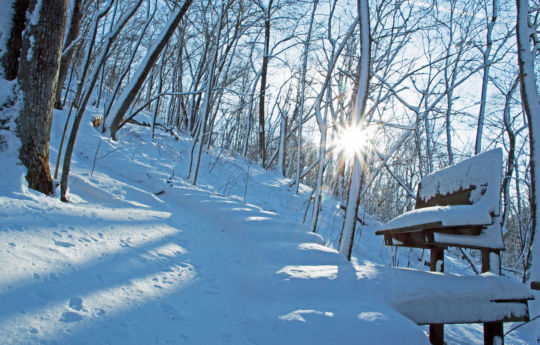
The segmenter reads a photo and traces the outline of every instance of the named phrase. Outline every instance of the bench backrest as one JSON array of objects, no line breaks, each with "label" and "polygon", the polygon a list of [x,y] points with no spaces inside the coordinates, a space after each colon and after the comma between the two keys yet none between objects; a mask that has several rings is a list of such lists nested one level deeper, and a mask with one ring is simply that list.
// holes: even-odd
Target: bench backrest
[{"label": "bench backrest", "polygon": [[416,203],[416,209],[433,206],[460,205],[475,205],[481,207],[495,217],[500,215],[500,191],[502,172],[502,149],[498,148],[472,157],[447,168],[439,170],[431,174],[424,177],[419,184]]}]

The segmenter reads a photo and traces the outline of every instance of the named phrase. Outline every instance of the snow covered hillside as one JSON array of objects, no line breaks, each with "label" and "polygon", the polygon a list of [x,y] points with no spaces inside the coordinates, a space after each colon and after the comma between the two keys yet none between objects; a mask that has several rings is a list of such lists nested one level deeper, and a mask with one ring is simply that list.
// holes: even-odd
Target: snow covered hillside
[{"label": "snow covered hillside", "polygon": [[[305,186],[298,196],[288,190],[288,181],[241,158],[236,158],[223,151],[204,155],[198,187],[185,181],[189,161],[190,141],[184,137],[177,141],[167,134],[158,132],[158,139],[152,142],[149,128],[135,125],[127,125],[117,143],[109,140],[91,126],[88,113],[83,123],[76,146],[70,181],[70,202],[66,204],[26,188],[23,169],[15,164],[16,146],[0,154],[3,170],[0,181],[0,343],[5,344],[415,344],[429,344],[424,327],[419,327],[394,309],[398,292],[419,295],[418,284],[430,279],[431,274],[387,267],[392,253],[370,227],[364,227],[355,248],[356,258],[352,264],[332,248],[338,238],[342,219],[335,201],[328,196],[322,216],[321,235],[311,234],[301,222],[309,192]],[[446,340],[450,344],[482,344],[481,325],[447,326]],[[538,320],[509,334],[506,339],[507,344],[532,344],[540,333]],[[59,141],[67,111],[56,111],[51,140],[51,168],[56,163]],[[433,286],[434,290],[453,290],[454,278],[444,286]]]}]

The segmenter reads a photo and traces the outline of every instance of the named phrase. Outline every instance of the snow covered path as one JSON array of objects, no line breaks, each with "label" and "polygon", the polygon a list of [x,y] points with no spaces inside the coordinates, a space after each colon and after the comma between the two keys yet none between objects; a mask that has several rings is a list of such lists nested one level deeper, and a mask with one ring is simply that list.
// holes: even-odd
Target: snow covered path
[{"label": "snow covered path", "polygon": [[143,189],[133,189],[128,195],[139,200],[124,199],[121,203],[81,178],[72,189],[83,195],[92,195],[86,200],[75,201],[67,206],[52,198],[45,198],[33,192],[0,197],[0,217],[6,226],[0,234],[0,277],[0,333],[5,344],[332,344],[341,341],[364,343],[404,343],[417,344],[426,343],[425,335],[408,320],[398,314],[377,298],[370,298],[372,286],[358,279],[352,266],[334,250],[322,246],[320,238],[298,224],[280,220],[279,216],[177,181],[158,198]]},{"label": "snow covered path", "polygon": [[[292,195],[287,189],[287,181],[232,157],[204,157],[207,169],[200,180],[206,186],[194,187],[181,178],[188,163],[189,142],[165,141],[161,144],[151,141],[145,128],[131,127],[120,143],[104,139],[87,123],[83,123],[70,181],[71,202],[67,204],[27,189],[22,169],[14,163],[0,175],[0,260],[0,344],[112,344],[117,345],[190,344],[286,344],[429,344],[423,330],[390,307],[391,297],[403,291],[417,294],[421,286],[406,272],[397,279],[393,268],[378,266],[369,260],[380,256],[381,240],[368,231],[362,236],[360,264],[352,265],[334,250],[322,245],[323,240],[295,220],[302,214],[304,196]],[[481,343],[480,328],[455,326],[448,329],[453,344]],[[248,202],[253,201],[272,212],[241,202],[244,184],[249,187]],[[61,133],[62,119],[58,115],[52,131]],[[59,136],[53,136],[52,163],[55,157]],[[323,220],[329,224],[336,221],[328,216]],[[219,191],[237,195],[226,198]],[[94,172],[93,155],[98,158]],[[332,236],[329,225],[325,234]]]}]

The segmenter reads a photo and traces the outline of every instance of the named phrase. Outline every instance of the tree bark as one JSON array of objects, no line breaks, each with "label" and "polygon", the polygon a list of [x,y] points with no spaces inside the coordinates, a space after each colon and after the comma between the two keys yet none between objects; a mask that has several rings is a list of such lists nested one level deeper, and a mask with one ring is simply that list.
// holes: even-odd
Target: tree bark
[{"label": "tree bark", "polygon": [[528,25],[529,7],[528,0],[516,0],[518,14],[516,28],[518,55],[518,61],[520,72],[520,80],[522,104],[523,109],[527,117],[529,130],[530,160],[531,181],[532,193],[531,209],[533,217],[532,232],[531,236],[532,240],[532,244],[528,254],[527,266],[528,278],[531,282],[540,281],[540,231],[538,231],[540,216],[540,209],[538,206],[538,201],[540,197],[540,184],[537,180],[537,175],[540,170],[540,141],[536,136],[540,134],[540,97],[538,93],[536,76],[534,66],[534,57],[531,51],[530,42],[530,36],[531,30]]},{"label": "tree bark", "polygon": [[17,134],[22,144],[19,154],[21,160],[27,169],[26,179],[30,187],[46,194],[51,194],[53,190],[49,164],[49,144],[53,110],[54,94],[56,90],[61,51],[68,5],[68,0],[47,2],[46,4],[32,0],[29,5],[30,20],[25,29],[22,43],[21,62],[18,73],[19,85],[22,92],[22,109],[16,121],[17,125]]},{"label": "tree bark", "polygon": [[[82,0],[74,0],[72,3],[73,8],[71,9],[71,13],[69,27],[63,47],[65,49],[78,37],[80,26]],[[58,79],[57,88],[55,94],[55,100],[54,107],[57,109],[63,109],[61,98],[63,85],[66,79],[73,54],[74,49],[72,49],[64,55],[61,59]]]},{"label": "tree bark", "polygon": [[[357,0],[360,25],[360,61],[358,83],[358,89],[354,106],[352,120],[354,126],[361,126],[365,111],[368,93],[369,79],[369,72],[371,61],[371,44],[369,18],[369,9],[368,0]],[[356,217],[360,200],[361,184],[363,176],[363,158],[355,154],[348,195],[347,209],[339,244],[339,252],[344,255],[349,260],[351,259],[352,247],[354,240]]]},{"label": "tree bark", "polygon": [[300,108],[298,120],[297,152],[296,180],[295,189],[295,194],[298,194],[300,181],[301,163],[302,135],[302,126],[304,110],[306,76],[310,43],[311,39],[313,25],[316,9],[318,5],[318,0],[314,0],[308,32],[308,35],[304,44],[304,52],[302,70],[301,79]]},{"label": "tree bark", "polygon": [[22,35],[24,28],[25,30],[26,15],[30,0],[16,0],[11,4],[14,12],[12,19],[12,25],[7,43],[7,51],[2,58],[2,64],[4,68],[5,78],[10,81],[16,79],[19,67],[19,59],[21,55],[22,39],[23,41]]},{"label": "tree bark", "polygon": [[265,15],[265,33],[264,52],[262,66],[261,82],[260,86],[259,103],[259,127],[258,132],[259,150],[259,154],[261,161],[262,166],[265,167],[265,158],[266,154],[265,143],[265,97],[267,74],[268,70],[269,54],[270,30],[271,29],[270,16],[272,4],[273,0],[270,0]]},{"label": "tree bark", "polygon": [[[493,43],[492,36],[493,29],[498,15],[498,0],[492,0],[492,14],[491,19],[487,26],[486,39],[486,49],[482,52],[484,68],[483,74],[480,109],[479,112],[475,146],[475,154],[479,154],[482,150],[482,139],[484,123],[487,95],[487,89],[489,81],[490,65],[491,51]],[[486,16],[487,14],[487,8],[486,10]]]}]

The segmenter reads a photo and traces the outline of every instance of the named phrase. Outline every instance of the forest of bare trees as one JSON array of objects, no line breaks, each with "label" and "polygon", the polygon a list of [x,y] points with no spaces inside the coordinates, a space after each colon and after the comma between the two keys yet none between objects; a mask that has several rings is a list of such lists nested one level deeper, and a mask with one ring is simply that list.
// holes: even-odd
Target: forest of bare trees
[{"label": "forest of bare trees", "polygon": [[[300,182],[313,188],[307,221],[316,233],[321,199],[325,193],[341,199],[346,215],[340,251],[349,257],[356,227],[363,221],[359,208],[385,221],[414,207],[417,184],[424,175],[491,148],[502,147],[505,153],[505,174],[501,188],[505,246],[502,273],[515,275],[524,280],[532,258],[529,254],[535,233],[535,185],[533,176],[538,162],[532,159],[535,118],[539,116],[537,76],[539,46],[540,2],[499,0],[375,0],[354,2],[338,0],[232,0],[208,1],[148,0],[71,0],[63,21],[57,13],[42,12],[41,21],[54,21],[57,31],[48,28],[51,41],[36,40],[57,52],[49,58],[60,63],[51,66],[57,75],[48,89],[46,107],[52,114],[52,106],[70,110],[64,133],[62,162],[56,164],[55,178],[61,166],[62,200],[66,201],[71,157],[76,141],[78,128],[88,106],[98,107],[105,118],[101,130],[115,140],[122,141],[122,127],[144,111],[153,113],[152,132],[163,131],[172,135],[181,132],[193,137],[189,180],[196,185],[202,151],[217,148],[249,159],[292,180],[289,188],[297,193]],[[5,70],[18,77],[23,88],[33,89],[27,75],[47,72],[16,67],[18,57],[31,59],[27,42],[37,23],[21,24],[28,16],[15,16],[7,53],[1,58]],[[477,271],[479,253],[457,250],[452,254],[465,260]],[[13,6],[31,10],[37,1],[16,1]],[[348,135],[363,143],[356,147],[342,140]],[[50,193],[51,186],[40,187],[27,179],[45,193]],[[415,259],[422,260],[422,252],[410,252]],[[31,172],[34,163],[25,163],[24,154],[20,157]],[[516,26],[519,7],[522,26]],[[28,126],[21,112],[20,126]],[[19,129],[21,140],[29,130]]]}]

